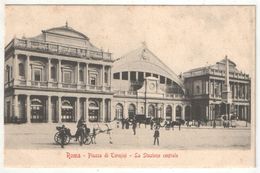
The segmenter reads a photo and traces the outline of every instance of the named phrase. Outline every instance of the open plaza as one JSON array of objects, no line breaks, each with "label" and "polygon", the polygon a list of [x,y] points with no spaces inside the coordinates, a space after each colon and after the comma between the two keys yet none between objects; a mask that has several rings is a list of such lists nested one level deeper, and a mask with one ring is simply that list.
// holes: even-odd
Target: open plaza
[{"label": "open plaza", "polygon": [[[211,150],[238,149],[250,149],[251,145],[251,128],[247,127],[225,128],[221,127],[213,128],[211,126],[191,127],[182,126],[180,131],[176,126],[174,129],[167,130],[164,128],[160,128],[160,146],[153,145],[153,139],[154,130],[151,130],[149,126],[142,125],[136,129],[136,135],[133,135],[133,131],[131,127],[128,129],[117,128],[117,124],[111,124],[112,132],[111,130],[112,143],[110,143],[109,135],[106,133],[101,133],[96,136],[96,144],[84,145],[80,146],[73,138],[70,143],[64,147],[67,149],[81,149],[85,150],[96,149],[159,149],[186,150],[202,150],[207,149]],[[57,131],[55,127],[59,124],[36,124],[32,125],[24,124],[19,125],[9,124],[5,126],[5,149],[62,149],[59,145],[54,142],[54,136]],[[73,135],[76,131],[76,125],[73,123],[65,123],[66,127],[70,128]],[[100,128],[105,128],[104,124],[100,123]],[[87,126],[91,128],[94,124]]]}]

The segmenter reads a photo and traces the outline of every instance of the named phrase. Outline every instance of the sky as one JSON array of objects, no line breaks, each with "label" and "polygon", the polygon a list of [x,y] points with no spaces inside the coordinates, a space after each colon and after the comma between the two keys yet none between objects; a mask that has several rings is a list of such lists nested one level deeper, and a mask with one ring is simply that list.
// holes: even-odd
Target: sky
[{"label": "sky", "polygon": [[214,64],[218,61],[222,60],[226,55],[237,64],[237,68],[242,71],[251,75],[255,75],[255,7],[251,6],[61,6],[57,6],[7,5],[5,9],[5,45],[9,43],[13,37],[21,38],[22,36],[31,37],[38,35],[44,30],[54,27],[64,26],[67,20],[69,26],[76,30],[81,32],[90,38],[90,42],[96,46],[104,50],[108,50],[113,53],[113,58],[116,59],[132,50],[139,48],[145,40],[148,48],[177,74],[187,71],[193,68]]}]

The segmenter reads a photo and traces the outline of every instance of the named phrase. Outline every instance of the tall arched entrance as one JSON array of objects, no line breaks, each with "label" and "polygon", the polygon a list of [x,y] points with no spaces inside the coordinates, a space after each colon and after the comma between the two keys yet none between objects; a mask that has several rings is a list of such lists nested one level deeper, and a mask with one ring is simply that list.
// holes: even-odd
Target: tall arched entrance
[{"label": "tall arched entrance", "polygon": [[148,110],[148,116],[152,118],[156,117],[155,116],[155,109],[154,105],[149,105]]},{"label": "tall arched entrance", "polygon": [[123,117],[123,105],[119,103],[116,105],[115,115],[116,113],[116,118],[117,120],[121,120]]},{"label": "tall arched entrance", "polygon": [[136,111],[135,106],[134,104],[130,104],[128,110],[128,116],[129,118],[133,118],[135,114]]},{"label": "tall arched entrance", "polygon": [[100,113],[99,109],[99,105],[97,101],[91,100],[89,104],[89,122],[98,122],[99,120],[99,113]]},{"label": "tall arched entrance", "polygon": [[166,108],[166,120],[170,120],[171,122],[172,118],[172,108],[169,104]]},{"label": "tall arched entrance", "polygon": [[64,122],[73,122],[74,120],[74,116],[75,118],[74,114],[73,107],[70,100],[63,100],[62,103],[62,108],[61,106],[62,110],[61,121]]},{"label": "tall arched entrance", "polygon": [[47,118],[46,120],[46,112],[44,108],[44,103],[42,99],[40,98],[33,98],[31,101],[31,122],[46,122]]},{"label": "tall arched entrance", "polygon": [[176,108],[176,120],[181,120],[182,108],[182,107],[178,105]]}]

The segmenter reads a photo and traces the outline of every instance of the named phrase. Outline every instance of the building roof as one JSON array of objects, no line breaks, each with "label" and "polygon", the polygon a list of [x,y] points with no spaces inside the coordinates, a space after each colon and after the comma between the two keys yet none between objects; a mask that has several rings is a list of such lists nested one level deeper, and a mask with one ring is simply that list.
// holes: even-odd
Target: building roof
[{"label": "building roof", "polygon": [[[196,68],[190,70],[184,73],[193,72],[194,72],[206,69],[214,69],[218,70],[225,71],[225,68],[226,62],[225,58],[223,59],[215,64],[207,66]],[[229,64],[229,71],[232,72],[237,72],[238,74],[239,70],[236,68],[236,64],[232,61],[229,59],[228,58]]]},{"label": "building roof", "polygon": [[51,28],[46,30],[41,31],[44,33],[45,32],[56,34],[60,34],[61,35],[74,37],[76,38],[89,40],[89,38],[87,36],[80,32],[75,30],[71,27],[70,27],[67,25],[64,26]]},{"label": "building roof", "polygon": [[172,80],[180,86],[183,87],[183,83],[179,77],[166,65],[151,51],[145,46],[147,45],[143,45],[143,46],[139,48],[128,53],[115,61],[113,67],[113,73],[125,71],[131,71],[146,72],[161,75],[168,78]]},{"label": "building roof", "polygon": [[45,30],[42,30],[42,33],[34,37],[26,38],[27,39],[39,41],[55,43],[61,44],[63,45],[74,46],[90,50],[97,51],[101,51],[101,49],[100,49],[95,46],[90,42],[88,37],[84,34],[76,30],[71,27],[70,28],[66,22],[66,25],[64,26],[56,27]]}]

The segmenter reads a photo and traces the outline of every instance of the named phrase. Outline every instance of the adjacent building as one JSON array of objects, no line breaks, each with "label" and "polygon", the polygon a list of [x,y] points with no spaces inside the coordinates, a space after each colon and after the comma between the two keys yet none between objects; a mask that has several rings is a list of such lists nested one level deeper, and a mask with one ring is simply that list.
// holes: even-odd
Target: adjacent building
[{"label": "adjacent building", "polygon": [[5,123],[15,122],[26,123],[39,123],[76,122],[82,117],[87,122],[107,122],[115,119],[130,118],[139,113],[148,117],[160,117],[170,120],[213,120],[224,115],[237,117],[242,120],[251,121],[250,108],[250,92],[251,81],[249,75],[242,73],[236,68],[236,64],[227,58],[210,66],[190,70],[178,76],[165,64],[144,44],[140,47],[115,60],[112,59],[111,53],[105,52],[92,44],[87,36],[66,25],[64,26],[43,30],[41,34],[35,37],[18,39],[14,38],[5,48],[5,88],[4,117]]},{"label": "adjacent building", "polygon": [[192,119],[213,120],[225,116],[226,119],[236,118],[242,120],[251,121],[251,116],[250,112],[251,106],[251,95],[250,97],[251,89],[251,80],[248,74],[243,73],[236,68],[236,64],[226,57],[226,58],[215,64],[209,66],[193,69],[183,73],[184,83],[186,90],[186,92],[190,100],[192,107]]},{"label": "adjacent building", "polygon": [[41,34],[35,37],[18,39],[14,38],[5,48],[5,122],[10,122],[14,121],[31,123],[42,122],[75,122],[81,117],[90,122],[107,121],[111,120],[111,101],[113,97],[113,93],[111,89],[111,72],[112,62],[111,53],[103,51],[92,44],[87,36],[73,29],[66,24],[65,26],[43,30]]}]

